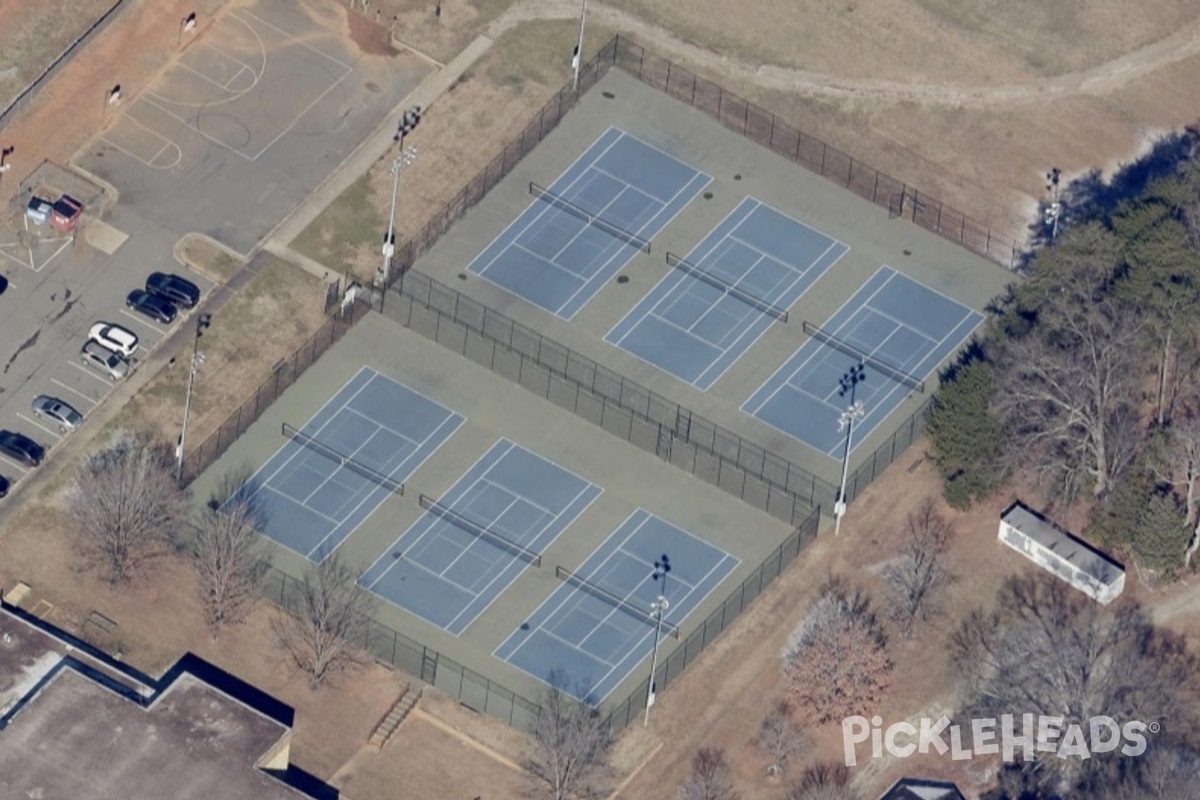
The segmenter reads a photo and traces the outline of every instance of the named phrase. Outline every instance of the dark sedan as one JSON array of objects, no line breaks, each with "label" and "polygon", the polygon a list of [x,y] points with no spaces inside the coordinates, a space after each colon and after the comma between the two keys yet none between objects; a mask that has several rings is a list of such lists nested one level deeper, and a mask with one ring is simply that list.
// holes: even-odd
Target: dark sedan
[{"label": "dark sedan", "polygon": [[146,280],[146,291],[163,297],[180,307],[189,309],[195,307],[199,302],[201,295],[200,288],[193,283],[177,275],[158,272],[154,272]]},{"label": "dark sedan", "polygon": [[126,306],[132,310],[164,324],[171,324],[177,316],[177,309],[174,303],[164,297],[141,290],[134,290],[127,295]]},{"label": "dark sedan", "polygon": [[44,457],[44,448],[27,436],[8,430],[0,430],[0,453],[9,457],[18,462],[34,468],[39,465]]},{"label": "dark sedan", "polygon": [[0,498],[5,497],[8,493],[10,486],[9,480],[2,475],[0,475]]}]

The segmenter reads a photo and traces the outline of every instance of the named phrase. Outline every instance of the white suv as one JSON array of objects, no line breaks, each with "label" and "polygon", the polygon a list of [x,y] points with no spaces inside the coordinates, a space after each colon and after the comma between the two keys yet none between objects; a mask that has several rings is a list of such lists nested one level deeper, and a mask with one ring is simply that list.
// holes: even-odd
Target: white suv
[{"label": "white suv", "polygon": [[97,322],[90,329],[88,338],[105,348],[119,354],[126,359],[130,358],[138,348],[139,339],[137,335],[121,326],[106,322]]}]

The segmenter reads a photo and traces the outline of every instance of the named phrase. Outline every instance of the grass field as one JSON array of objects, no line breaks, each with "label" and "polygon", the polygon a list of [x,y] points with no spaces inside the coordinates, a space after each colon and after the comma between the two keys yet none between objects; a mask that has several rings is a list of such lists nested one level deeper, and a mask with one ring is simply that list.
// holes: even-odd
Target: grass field
[{"label": "grass field", "polygon": [[[806,0],[802,7],[780,0],[668,2],[664,0],[593,0],[588,25],[589,51],[619,30],[759,103],[849,153],[998,227],[1020,232],[1041,192],[1043,172],[1053,164],[1073,173],[1128,162],[1152,136],[1194,121],[1200,104],[1195,43],[1200,7],[1184,0],[1149,0],[1135,8],[1116,0],[1062,0],[1054,5],[1022,0]],[[113,590],[82,569],[69,549],[54,490],[62,478],[6,527],[0,587],[25,579],[53,606],[49,619],[75,631],[93,608],[118,621],[123,652],[139,667],[158,669],[186,649],[195,650],[299,708],[295,753],[301,766],[325,778],[335,775],[357,800],[387,797],[401,779],[412,797],[445,797],[444,763],[473,774],[477,750],[461,739],[491,737],[491,722],[457,708],[456,737],[420,726],[405,733],[420,740],[360,762],[368,729],[394,696],[398,676],[375,669],[333,690],[310,694],[273,652],[265,607],[247,625],[212,644],[199,622],[190,572],[176,559],[129,591]],[[900,518],[939,485],[918,443],[852,507],[839,539],[823,538],[663,697],[651,729],[632,728],[617,746],[625,768],[647,761],[619,797],[673,795],[699,745],[726,747],[744,800],[780,797],[781,787],[762,778],[762,758],[750,744],[762,715],[781,690],[777,653],[821,577],[833,572],[861,575],[868,588],[879,588],[878,567],[896,547]],[[435,104],[412,139],[421,157],[405,174],[397,216],[399,239],[415,231],[510,140],[570,75],[566,57],[578,31],[578,0],[447,0],[435,19],[432,0],[383,1],[382,24],[397,16],[396,38],[444,63],[489,26],[502,32],[489,54]],[[298,272],[276,263],[222,312],[222,326],[207,335],[189,439],[200,441],[319,320],[321,288]],[[347,264],[366,278],[378,261],[378,220],[361,226],[347,208],[387,210],[392,178],[381,163],[295,244],[311,256]],[[997,555],[994,538],[998,500],[968,515],[953,515],[962,532],[953,552],[956,570],[972,579],[955,584],[949,602],[953,618],[989,598],[1002,576],[1025,565]],[[930,656],[944,650],[948,621],[940,632],[897,649],[898,675],[905,676],[880,714],[905,717],[946,707],[949,664]],[[185,368],[169,368],[117,416],[119,425],[144,424],[173,437],[177,431]],[[57,53],[49,42],[30,36],[40,4],[0,0],[0,71],[20,35]],[[877,763],[858,774],[864,796],[877,796],[899,772],[938,776],[945,763]],[[811,729],[803,762],[840,755],[837,731]],[[490,744],[508,759],[520,759],[521,739],[499,737]],[[511,774],[489,786],[488,798],[516,796]],[[1195,613],[1172,624],[1195,633]],[[164,43],[174,46],[173,19],[164,24]],[[968,790],[974,775],[952,774]],[[210,268],[222,274],[232,266],[214,260]]]},{"label": "grass field", "polygon": [[0,72],[0,111],[6,108],[30,83],[36,79],[71,42],[81,35],[114,4],[114,0],[76,0],[70,4],[70,13],[64,13],[63,4],[48,2],[28,2],[24,0],[0,0]]}]

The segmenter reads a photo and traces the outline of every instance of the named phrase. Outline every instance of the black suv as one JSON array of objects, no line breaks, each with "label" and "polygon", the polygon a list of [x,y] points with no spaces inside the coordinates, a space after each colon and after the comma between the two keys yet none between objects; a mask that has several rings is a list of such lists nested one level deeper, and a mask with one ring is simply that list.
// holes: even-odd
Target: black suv
[{"label": "black suv", "polygon": [[139,289],[135,289],[127,295],[126,306],[131,309],[164,324],[170,324],[176,319],[177,309],[174,303],[162,296],[150,293]]},{"label": "black suv", "polygon": [[5,497],[8,493],[10,486],[9,480],[2,475],[0,475],[0,498]]},{"label": "black suv", "polygon": [[34,467],[40,464],[44,456],[44,448],[26,436],[9,430],[0,430],[0,452],[21,463]]},{"label": "black suv", "polygon": [[147,278],[145,286],[146,291],[163,297],[180,307],[189,309],[195,307],[199,301],[201,296],[200,289],[193,283],[177,275],[158,272],[154,272]]}]

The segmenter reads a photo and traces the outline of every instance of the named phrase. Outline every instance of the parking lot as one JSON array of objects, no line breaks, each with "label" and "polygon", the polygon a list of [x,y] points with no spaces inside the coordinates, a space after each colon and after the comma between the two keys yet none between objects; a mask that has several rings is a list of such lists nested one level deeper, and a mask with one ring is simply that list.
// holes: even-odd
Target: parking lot
[{"label": "parking lot", "polygon": [[[67,435],[52,421],[35,417],[31,408],[34,398],[46,394],[66,402],[86,418],[120,382],[82,361],[81,350],[94,323],[104,321],[126,329],[138,336],[138,349],[130,360],[129,380],[145,358],[178,326],[190,324],[191,316],[185,308],[170,326],[126,309],[125,298],[131,290],[143,287],[146,276],[156,270],[174,272],[196,284],[206,296],[213,283],[173,262],[169,256],[174,237],[156,231],[154,235],[133,236],[112,256],[74,243],[43,270],[35,271],[5,262],[0,269],[10,282],[0,300],[0,427],[28,436],[49,451]],[[32,469],[0,452],[0,474],[15,484]],[[121,220],[119,209],[109,220]]]},{"label": "parking lot", "polygon": [[[155,271],[175,273],[196,284],[207,298],[214,283],[178,265],[171,253],[184,234],[203,233],[236,252],[249,255],[284,216],[325,178],[331,168],[390,116],[430,68],[411,54],[382,59],[364,56],[339,27],[325,25],[288,0],[248,0],[216,18],[142,93],[112,110],[94,140],[75,155],[73,162],[113,187],[120,200],[100,213],[99,202],[85,208],[80,235],[65,238],[47,225],[27,227],[21,204],[0,225],[0,271],[10,282],[0,299],[0,426],[28,436],[49,449],[65,436],[54,423],[34,417],[30,406],[36,397],[47,394],[69,403],[86,418],[120,383],[82,361],[80,351],[93,324],[102,320],[136,333],[141,343],[130,374],[177,328],[193,325],[194,309],[167,326],[125,309],[125,296]],[[0,453],[0,474],[15,482],[29,473],[27,468]],[[15,164],[8,178],[25,182],[42,154],[28,154],[26,165]]]}]

